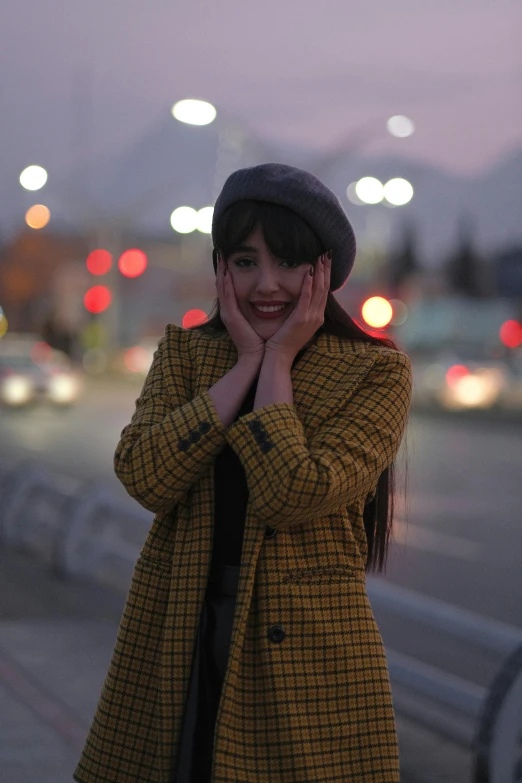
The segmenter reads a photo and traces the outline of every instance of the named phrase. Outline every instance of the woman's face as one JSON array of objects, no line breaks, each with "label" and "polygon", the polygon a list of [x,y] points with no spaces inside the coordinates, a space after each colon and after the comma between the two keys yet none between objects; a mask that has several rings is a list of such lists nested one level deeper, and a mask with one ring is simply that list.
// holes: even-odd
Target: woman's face
[{"label": "woman's face", "polygon": [[[296,265],[295,263],[274,257],[265,243],[261,229],[258,228],[245,240],[241,247],[229,256],[227,262],[227,269],[232,278],[238,304],[240,311],[259,336],[266,340],[270,339],[277,331],[288,317],[298,302],[305,274],[309,272],[309,264]],[[286,307],[270,319],[265,319],[257,313],[253,303],[285,303]]]}]

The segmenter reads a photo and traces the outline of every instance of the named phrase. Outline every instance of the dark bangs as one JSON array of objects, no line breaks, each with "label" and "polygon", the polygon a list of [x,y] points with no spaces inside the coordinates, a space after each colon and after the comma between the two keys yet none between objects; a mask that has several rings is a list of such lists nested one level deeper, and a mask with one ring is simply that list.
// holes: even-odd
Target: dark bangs
[{"label": "dark bangs", "polygon": [[223,214],[217,225],[215,235],[215,246],[226,260],[259,226],[263,234],[264,241],[274,256],[284,260],[300,264],[315,264],[318,256],[327,249],[322,247],[320,240],[307,223],[297,214],[287,207],[273,203],[254,200],[244,200],[232,204]]}]

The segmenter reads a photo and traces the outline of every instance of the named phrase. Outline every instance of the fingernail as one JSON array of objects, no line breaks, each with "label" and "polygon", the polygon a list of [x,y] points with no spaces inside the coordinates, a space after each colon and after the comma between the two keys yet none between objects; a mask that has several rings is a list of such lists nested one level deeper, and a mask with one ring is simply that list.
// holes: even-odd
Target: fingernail
[{"label": "fingernail", "polygon": [[332,251],[330,250],[328,250],[326,254],[329,260],[333,259],[332,258]]},{"label": "fingernail", "polygon": [[313,276],[313,266],[311,266],[309,272],[310,276]]}]

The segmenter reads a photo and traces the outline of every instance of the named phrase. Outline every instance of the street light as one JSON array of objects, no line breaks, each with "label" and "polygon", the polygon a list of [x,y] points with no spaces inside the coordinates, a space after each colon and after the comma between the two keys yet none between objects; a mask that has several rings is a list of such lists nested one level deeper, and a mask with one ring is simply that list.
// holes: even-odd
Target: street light
[{"label": "street light", "polygon": [[205,101],[192,99],[184,99],[174,104],[172,108],[172,114],[178,121],[194,125],[202,126],[207,125],[213,122],[217,114],[215,107],[211,104]]},{"label": "street light", "polygon": [[402,138],[411,136],[415,130],[415,126],[411,119],[404,115],[394,115],[387,120],[386,126],[390,134],[396,137]]},{"label": "street light", "polygon": [[394,206],[401,206],[407,204],[412,199],[414,191],[412,185],[406,179],[400,178],[392,178],[383,187],[383,191],[384,197],[388,202]]},{"label": "street light", "polygon": [[25,217],[25,221],[28,226],[34,229],[40,229],[46,226],[50,219],[50,210],[44,204],[35,204],[27,210]]},{"label": "street light", "polygon": [[368,176],[362,178],[356,182],[350,183],[346,191],[346,195],[351,202],[357,205],[372,205],[380,203],[384,201],[385,205],[398,206],[402,206],[410,202],[414,193],[414,189],[410,182],[403,178],[393,178],[389,180],[383,185],[377,178]]},{"label": "street light", "polygon": [[25,190],[35,191],[41,189],[46,183],[48,176],[47,172],[43,167],[36,165],[30,165],[21,172],[19,179],[20,183]]},{"label": "street light", "polygon": [[376,204],[382,202],[384,195],[384,191],[382,183],[375,177],[368,176],[360,179],[355,185],[355,192],[358,198],[365,204]]},{"label": "street light", "polygon": [[172,212],[170,220],[172,228],[178,233],[187,234],[197,230],[203,233],[210,234],[211,230],[213,211],[214,207],[205,207],[198,210],[188,206],[180,206]]},{"label": "street light", "polygon": [[393,318],[393,310],[389,301],[381,296],[372,296],[364,302],[361,309],[361,313],[365,322],[372,327],[381,329],[387,326]]}]

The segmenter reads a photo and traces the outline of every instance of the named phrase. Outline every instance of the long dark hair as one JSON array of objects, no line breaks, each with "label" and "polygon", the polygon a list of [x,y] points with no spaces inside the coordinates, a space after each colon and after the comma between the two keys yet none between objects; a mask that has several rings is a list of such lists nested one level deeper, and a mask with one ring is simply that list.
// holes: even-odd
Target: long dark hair
[{"label": "long dark hair", "polygon": [[[299,215],[288,208],[272,203],[250,200],[243,200],[231,205],[223,214],[215,229],[214,268],[218,250],[225,261],[259,226],[262,230],[266,244],[276,257],[300,264],[316,264],[317,257],[330,248],[324,248],[315,233]],[[392,532],[394,511],[395,467],[393,462],[379,477],[375,496],[364,508],[364,524],[368,546],[366,571],[384,571],[390,536]],[[346,339],[366,342],[397,349],[395,342],[389,336],[372,334],[366,330],[342,308],[333,295],[329,291],[324,316],[324,322],[316,334],[324,332]],[[211,334],[226,331],[226,327],[220,318],[219,298],[215,299],[208,321],[189,328]]]}]

